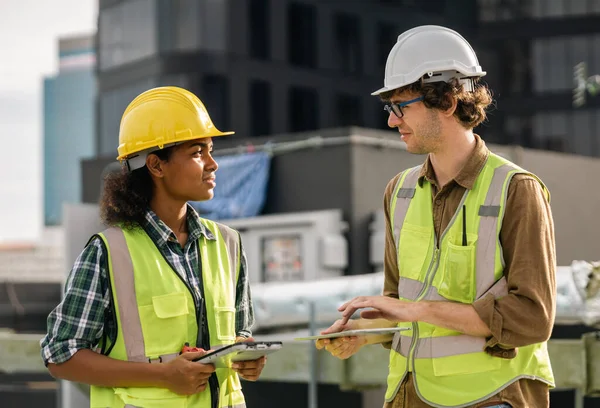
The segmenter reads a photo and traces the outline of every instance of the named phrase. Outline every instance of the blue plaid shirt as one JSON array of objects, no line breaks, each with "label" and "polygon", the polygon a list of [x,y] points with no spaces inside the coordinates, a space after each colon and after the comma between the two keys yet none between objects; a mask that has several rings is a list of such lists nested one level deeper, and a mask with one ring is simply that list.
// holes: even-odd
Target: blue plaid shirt
[{"label": "blue plaid shirt", "polygon": [[[96,349],[105,333],[110,344],[114,344],[117,334],[117,325],[113,316],[109,311],[112,306],[112,296],[110,291],[108,269],[108,258],[103,242],[99,237],[95,237],[85,248],[75,262],[66,283],[64,299],[50,314],[47,320],[47,334],[41,341],[41,352],[44,363],[61,363],[67,361],[80,349]],[[172,231],[151,209],[146,213],[146,224],[142,227],[176,271],[196,293],[195,300],[199,303],[201,292],[201,274],[198,247],[195,243],[202,235],[210,239],[214,237],[211,231],[205,228],[195,210],[188,205],[187,217],[188,241],[183,249]],[[241,247],[241,266],[236,291],[236,315],[235,326],[237,336],[250,337],[254,318],[247,272],[247,265],[245,253]]]}]

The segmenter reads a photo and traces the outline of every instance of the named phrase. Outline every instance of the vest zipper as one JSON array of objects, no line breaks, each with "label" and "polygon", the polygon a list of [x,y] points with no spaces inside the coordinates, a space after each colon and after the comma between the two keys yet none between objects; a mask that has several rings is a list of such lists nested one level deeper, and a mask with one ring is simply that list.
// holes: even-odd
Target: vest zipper
[{"label": "vest zipper", "polygon": [[[176,269],[162,252],[159,248],[159,251],[164,259],[171,268],[173,273],[179,278],[186,287],[194,300],[194,303],[199,305],[199,307],[194,307],[198,329],[199,335],[196,340],[196,347],[200,347],[207,351],[210,350],[210,339],[204,316],[206,309],[204,299],[204,289],[202,277],[202,268],[200,248],[198,244],[197,248],[198,254],[199,278],[199,283],[201,295],[201,299],[198,299],[188,282],[178,273]],[[216,373],[212,373],[209,379],[208,383],[211,394],[211,408],[218,408],[219,400],[219,385]],[[201,313],[197,310],[201,308]],[[183,256],[185,257],[185,252]]]}]

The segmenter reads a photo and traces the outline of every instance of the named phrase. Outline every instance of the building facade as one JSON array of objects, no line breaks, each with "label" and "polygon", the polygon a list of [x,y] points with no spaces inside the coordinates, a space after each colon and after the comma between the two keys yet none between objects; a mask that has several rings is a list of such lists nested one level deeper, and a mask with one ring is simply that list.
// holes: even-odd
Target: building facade
[{"label": "building facade", "polygon": [[585,104],[580,107],[574,106],[574,70],[576,65],[583,62],[587,65],[588,75],[600,74],[600,0],[478,0],[478,31],[476,45],[482,67],[488,71],[486,79],[494,90],[498,103],[483,133],[488,140],[498,143],[523,145],[527,147],[559,151],[591,156],[600,156],[600,97],[586,96]]},{"label": "building facade", "polygon": [[415,1],[410,0],[380,1],[255,0],[216,1],[199,0],[101,0],[99,15],[98,60],[99,112],[97,149],[100,155],[115,155],[120,118],[127,105],[136,94],[154,86],[177,85],[193,90],[205,103],[218,128],[235,130],[238,138],[303,131],[353,125],[375,128],[385,127],[387,118],[378,100],[369,94],[381,86],[387,55],[400,32],[419,24],[450,24],[455,27],[476,19],[474,0],[465,0],[459,14],[443,0]]},{"label": "building facade", "polygon": [[87,35],[59,39],[59,71],[57,75],[44,79],[44,217],[46,225],[61,224],[62,203],[67,202],[81,202],[81,179],[80,160],[94,156],[95,152],[94,136],[96,83],[94,70],[95,64],[94,40],[92,36]]}]

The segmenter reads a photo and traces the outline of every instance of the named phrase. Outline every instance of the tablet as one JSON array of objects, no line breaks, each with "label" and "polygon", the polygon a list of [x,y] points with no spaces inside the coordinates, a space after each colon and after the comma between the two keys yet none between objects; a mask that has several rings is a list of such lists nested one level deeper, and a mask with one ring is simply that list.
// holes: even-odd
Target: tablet
[{"label": "tablet", "polygon": [[296,341],[314,340],[334,338],[345,337],[349,337],[371,335],[378,335],[393,334],[402,331],[412,329],[408,327],[391,327],[389,328],[378,328],[364,329],[350,330],[327,334],[295,338]]},{"label": "tablet", "polygon": [[216,368],[224,368],[231,367],[232,362],[256,360],[261,357],[279,350],[282,348],[282,342],[276,341],[269,341],[267,342],[242,342],[229,345],[208,353],[193,361],[205,364],[214,364]]}]

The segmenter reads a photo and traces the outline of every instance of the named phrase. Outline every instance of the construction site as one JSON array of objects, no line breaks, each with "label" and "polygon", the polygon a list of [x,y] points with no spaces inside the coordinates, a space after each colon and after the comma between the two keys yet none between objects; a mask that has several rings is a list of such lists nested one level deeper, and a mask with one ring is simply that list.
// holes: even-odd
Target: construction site
[{"label": "construction site", "polygon": [[[382,81],[374,47],[363,47],[363,39],[352,29],[338,31],[336,23],[324,24],[344,7],[335,2],[239,0],[234,8],[233,2],[99,0],[97,34],[61,40],[61,73],[44,87],[47,106],[56,105],[82,87],[64,81],[94,81],[94,91],[83,100],[73,101],[65,109],[87,108],[87,147],[62,163],[61,153],[46,152],[46,200],[53,199],[37,240],[0,242],[0,407],[80,408],[90,406],[89,386],[52,378],[40,357],[40,341],[46,333],[48,315],[60,302],[71,267],[91,236],[106,229],[100,220],[99,203],[106,175],[122,169],[115,159],[120,117],[131,98],[147,89],[168,84],[190,88],[203,100],[219,128],[236,128],[236,136],[215,140],[213,156],[219,165],[218,177],[232,181],[216,188],[213,203],[189,203],[203,216],[239,230],[247,258],[255,321],[252,331],[255,341],[283,341],[283,351],[271,354],[258,382],[242,381],[247,407],[315,408],[320,407],[377,408],[383,406],[390,351],[379,345],[369,345],[345,361],[315,349],[314,343],[293,339],[321,332],[339,318],[338,307],[353,297],[382,295],[385,233],[383,194],[388,182],[402,170],[422,164],[427,156],[408,152],[396,129],[387,128],[381,103],[368,94]],[[556,306],[554,327],[547,345],[556,385],[550,392],[550,407],[600,408],[600,188],[600,95],[600,3],[591,2],[580,14],[560,0],[565,15],[552,14],[554,0],[539,0],[522,9],[508,1],[464,1],[465,13],[457,17],[445,0],[423,7],[404,1],[417,22],[444,23],[465,29],[490,74],[490,88],[501,88],[488,123],[475,129],[492,152],[539,176],[550,192],[556,243]],[[492,63],[509,55],[513,64],[547,65],[549,60],[538,60],[556,38],[574,39],[588,34],[587,48],[569,48],[566,65],[542,80],[529,73],[507,80],[521,71]],[[384,20],[391,32],[384,48],[386,54],[404,28],[385,16],[403,9],[382,1],[375,6],[357,1],[346,7],[343,23],[368,27],[371,20]],[[45,139],[50,147],[49,135],[60,134],[60,143],[82,137],[69,115],[56,108],[46,116]],[[186,32],[160,32],[166,19],[182,18],[186,6],[207,26],[195,27],[197,40],[186,40]],[[310,44],[296,54],[288,50],[290,38],[302,38],[309,31],[306,41],[323,44],[315,53],[318,69],[310,64]],[[328,34],[349,39],[348,48],[359,43],[362,55],[357,61],[351,49],[330,55],[333,40],[321,41]],[[87,55],[92,49],[99,57],[72,69],[73,55]],[[300,30],[280,39],[276,33],[283,27],[278,15]],[[524,90],[517,87],[527,78],[531,83],[566,82],[544,90],[535,84]],[[332,75],[341,58],[347,66],[359,62],[362,67]],[[496,32],[531,23],[533,33],[518,27],[507,40]],[[130,38],[136,52],[114,52],[125,43],[119,35]],[[157,39],[144,49],[150,25]],[[75,69],[86,69],[86,77],[66,77]],[[124,34],[113,33],[116,26],[127,26],[126,17],[132,20]],[[561,33],[545,32],[552,25],[560,24]],[[252,39],[239,45],[247,29]],[[531,47],[517,44],[533,37]],[[248,93],[251,98],[235,98],[235,93]],[[375,41],[374,28],[364,37]],[[214,37],[202,34],[215,29]],[[318,91],[306,91],[309,83]],[[590,50],[582,57],[577,51]]]}]

